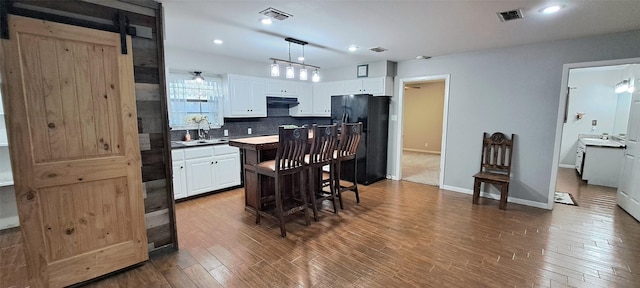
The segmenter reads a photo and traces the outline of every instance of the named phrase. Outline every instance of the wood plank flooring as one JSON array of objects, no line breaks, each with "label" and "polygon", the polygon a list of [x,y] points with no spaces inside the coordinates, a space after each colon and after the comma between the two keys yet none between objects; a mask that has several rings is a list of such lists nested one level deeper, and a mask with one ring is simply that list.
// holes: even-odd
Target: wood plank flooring
[{"label": "wood plank flooring", "polygon": [[[235,190],[179,203],[176,210],[181,251],[153,258],[142,266],[90,284],[85,287],[507,287],[640,287],[640,224],[615,205],[615,189],[586,185],[577,178],[571,169],[561,169],[557,190],[572,193],[580,206],[556,205],[553,212],[509,203],[506,211],[498,210],[498,201],[481,198],[480,205],[471,205],[471,196],[442,190],[435,187],[410,182],[382,181],[369,186],[360,186],[361,204],[356,204],[352,193],[345,194],[345,209],[335,216],[327,204],[319,221],[305,227],[303,217],[293,216],[287,226],[287,239],[281,239],[277,223],[264,218],[261,225],[254,224],[254,215],[244,210],[243,190]],[[0,287],[27,287],[24,260],[19,229],[0,231]]]}]

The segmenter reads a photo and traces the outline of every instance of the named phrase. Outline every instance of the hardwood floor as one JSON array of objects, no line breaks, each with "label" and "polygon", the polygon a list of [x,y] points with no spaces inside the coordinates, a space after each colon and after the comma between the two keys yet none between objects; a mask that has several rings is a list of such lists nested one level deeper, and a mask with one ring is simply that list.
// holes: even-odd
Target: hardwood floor
[{"label": "hardwood floor", "polygon": [[[345,209],[336,215],[331,213],[330,205],[326,206],[319,221],[305,227],[303,217],[294,216],[287,225],[287,239],[281,239],[277,222],[264,218],[261,225],[256,225],[254,215],[243,210],[243,190],[231,191],[176,204],[181,251],[153,258],[142,266],[87,285],[87,287],[504,287],[640,287],[640,224],[615,205],[615,189],[584,185],[569,171],[560,170],[563,176],[558,184],[559,190],[572,193],[580,206],[556,205],[553,212],[509,203],[506,211],[498,210],[498,201],[481,198],[480,205],[471,205],[471,196],[437,189],[432,186],[400,181],[382,181],[369,186],[360,185],[361,204],[357,205],[352,193],[345,193]],[[26,287],[23,254],[19,230],[0,231],[0,287]]]}]

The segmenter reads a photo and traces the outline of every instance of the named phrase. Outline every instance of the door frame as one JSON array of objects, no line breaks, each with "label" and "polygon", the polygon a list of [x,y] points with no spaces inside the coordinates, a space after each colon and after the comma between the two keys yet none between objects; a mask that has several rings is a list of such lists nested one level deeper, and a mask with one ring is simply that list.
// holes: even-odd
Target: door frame
[{"label": "door frame", "polygon": [[394,151],[395,160],[395,165],[397,168],[397,180],[402,180],[402,167],[401,163],[403,142],[402,135],[403,131],[404,101],[404,86],[409,82],[419,82],[444,80],[445,84],[444,93],[444,99],[442,129],[441,154],[439,184],[439,188],[443,190],[444,184],[444,173],[446,153],[447,126],[448,112],[449,106],[450,74],[442,74],[440,75],[424,76],[404,78],[399,79],[398,98],[398,109],[397,130],[399,135],[396,140],[396,151]]},{"label": "door frame", "polygon": [[549,189],[547,209],[552,210],[554,205],[554,196],[556,188],[559,164],[559,157],[561,146],[565,109],[567,104],[567,100],[569,73],[570,69],[595,67],[631,64],[640,64],[640,58],[624,58],[620,59],[597,61],[572,63],[564,64],[563,66],[561,86],[558,109],[553,157],[551,171],[551,177],[549,185]]}]

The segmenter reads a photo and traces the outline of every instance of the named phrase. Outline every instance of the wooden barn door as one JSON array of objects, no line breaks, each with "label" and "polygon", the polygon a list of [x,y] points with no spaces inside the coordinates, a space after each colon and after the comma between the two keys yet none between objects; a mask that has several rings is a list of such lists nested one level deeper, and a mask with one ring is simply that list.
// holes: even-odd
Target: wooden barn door
[{"label": "wooden barn door", "polygon": [[8,125],[9,142],[20,222],[30,280],[35,287],[60,287],[84,281],[148,260],[144,213],[134,90],[131,40],[127,38],[128,54],[121,54],[119,34],[16,16],[9,16],[10,40],[1,40],[0,58],[2,69],[4,101]]}]

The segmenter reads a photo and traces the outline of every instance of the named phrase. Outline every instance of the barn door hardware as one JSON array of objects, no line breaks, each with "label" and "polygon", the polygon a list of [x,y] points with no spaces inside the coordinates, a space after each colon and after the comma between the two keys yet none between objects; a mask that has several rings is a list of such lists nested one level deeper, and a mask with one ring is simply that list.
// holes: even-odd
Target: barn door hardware
[{"label": "barn door hardware", "polygon": [[118,10],[113,15],[112,19],[96,17],[42,7],[25,3],[17,2],[13,0],[0,0],[0,38],[5,39],[9,39],[10,35],[9,31],[8,18],[8,14],[27,17],[88,28],[104,31],[119,33],[121,37],[121,50],[122,54],[127,54],[126,35],[136,36],[136,28],[129,24],[129,19],[122,11]]},{"label": "barn door hardware", "polygon": [[127,44],[126,39],[127,34],[132,35],[136,35],[136,31],[135,27],[130,26],[128,17],[124,15],[123,11],[118,11],[114,17],[114,24],[119,32],[120,33],[121,51],[122,54],[127,54]]}]

